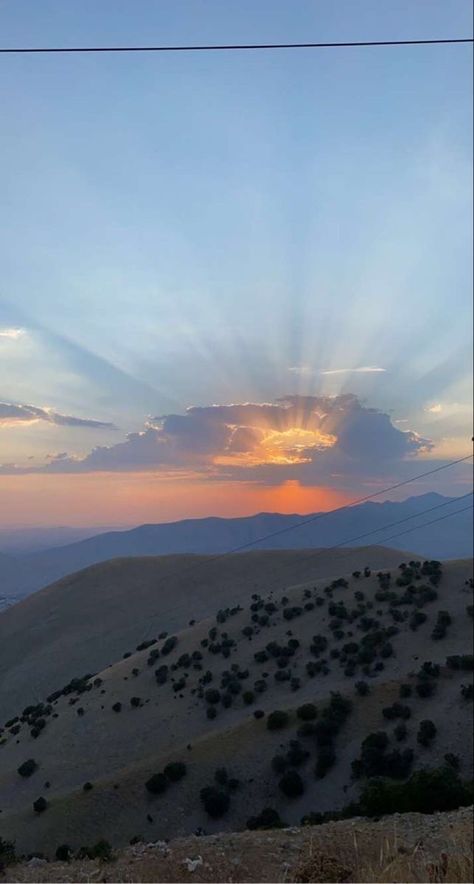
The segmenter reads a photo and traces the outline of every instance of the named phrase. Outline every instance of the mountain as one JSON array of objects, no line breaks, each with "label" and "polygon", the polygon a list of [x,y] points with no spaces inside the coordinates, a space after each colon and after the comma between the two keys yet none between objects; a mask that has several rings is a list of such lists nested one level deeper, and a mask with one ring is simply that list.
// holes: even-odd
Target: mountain
[{"label": "mountain", "polygon": [[[226,519],[214,517],[170,523],[144,525],[130,530],[106,532],[78,542],[23,556],[14,557],[7,574],[0,568],[1,586],[0,595],[20,597],[84,567],[120,556],[152,556],[185,553],[218,554],[251,543],[254,549],[290,549],[325,548],[347,541],[352,546],[377,543],[383,544],[398,530],[414,529],[401,544],[415,547],[423,557],[453,558],[472,555],[472,512],[465,512],[423,528],[416,528],[418,524],[446,515],[457,508],[457,499],[430,493],[398,502],[366,503],[331,513],[317,513],[306,516],[263,513],[248,517]],[[405,520],[431,508],[431,513],[402,525],[383,530],[385,526]],[[380,535],[364,537],[366,533],[380,531]]]},{"label": "mountain", "polygon": [[434,565],[406,565],[412,555],[387,549],[367,548],[318,554],[313,551],[253,552],[213,561],[193,556],[153,559],[122,559],[91,567],[25,599],[0,616],[3,676],[0,745],[0,803],[3,839],[15,841],[18,852],[41,852],[51,857],[60,843],[78,849],[104,838],[119,848],[134,839],[157,843],[205,829],[206,833],[243,830],[248,819],[270,806],[288,825],[296,825],[304,814],[338,809],[357,799],[366,778],[381,772],[401,780],[414,770],[444,764],[447,753],[467,780],[472,772],[472,672],[472,562],[464,560]]}]

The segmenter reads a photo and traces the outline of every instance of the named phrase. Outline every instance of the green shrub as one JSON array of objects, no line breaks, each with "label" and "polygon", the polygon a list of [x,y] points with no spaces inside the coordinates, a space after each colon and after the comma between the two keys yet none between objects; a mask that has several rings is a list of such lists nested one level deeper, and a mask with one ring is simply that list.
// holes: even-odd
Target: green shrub
[{"label": "green shrub", "polygon": [[278,813],[275,809],[267,807],[263,809],[259,815],[248,819],[246,825],[249,830],[280,828],[284,826]]},{"label": "green shrub", "polygon": [[230,807],[230,799],[227,793],[212,786],[208,786],[203,788],[200,793],[200,797],[206,811],[211,818],[218,818],[224,815]]},{"label": "green shrub", "polygon": [[316,718],[318,714],[317,708],[314,704],[310,703],[306,703],[299,707],[296,711],[297,717],[304,721],[310,721]]},{"label": "green shrub", "polygon": [[37,770],[38,766],[37,762],[33,759],[29,759],[24,762],[18,767],[17,771],[20,776],[25,777],[29,777]]},{"label": "green shrub", "polygon": [[304,791],[304,784],[298,772],[294,770],[288,770],[283,775],[279,782],[279,787],[284,794],[288,797],[291,798],[300,796]]},{"label": "green shrub", "polygon": [[186,774],[186,765],[181,762],[169,762],[165,767],[163,772],[165,776],[172,782],[176,782],[183,778]]},{"label": "green shrub", "polygon": [[267,720],[267,730],[275,730],[283,728],[289,723],[289,715],[286,711],[276,710],[268,715]]},{"label": "green shrub", "polygon": [[395,783],[387,779],[375,779],[367,783],[363,789],[359,800],[357,809],[362,815],[371,816],[410,812],[429,813],[454,810],[461,806],[467,806],[473,803],[472,784],[463,783],[451,767],[421,770],[414,773],[406,783]]},{"label": "green shrub", "polygon": [[430,745],[434,739],[436,735],[437,731],[436,727],[432,721],[428,720],[424,720],[420,722],[419,729],[417,735],[417,742],[421,745],[426,747]]},{"label": "green shrub", "polygon": [[40,813],[44,812],[47,808],[48,807],[48,803],[45,798],[41,796],[33,802],[33,808],[36,813]]},{"label": "green shrub", "polygon": [[146,781],[145,786],[148,792],[152,794],[161,794],[168,788],[169,782],[165,774],[160,772],[153,775]]},{"label": "green shrub", "polygon": [[72,851],[69,845],[63,844],[56,849],[55,856],[58,861],[63,862],[67,862],[70,860]]},{"label": "green shrub", "polygon": [[90,859],[98,859],[104,862],[110,862],[113,858],[112,848],[109,842],[104,839],[100,839],[96,844],[89,848],[85,848],[86,856]]},{"label": "green shrub", "polygon": [[14,864],[17,860],[15,852],[15,846],[14,842],[8,841],[0,837],[0,868],[6,867],[6,866]]}]

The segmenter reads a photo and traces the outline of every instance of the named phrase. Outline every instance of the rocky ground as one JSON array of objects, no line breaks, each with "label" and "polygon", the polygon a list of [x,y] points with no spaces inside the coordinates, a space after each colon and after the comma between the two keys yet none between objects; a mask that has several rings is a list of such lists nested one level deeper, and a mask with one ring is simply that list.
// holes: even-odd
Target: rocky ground
[{"label": "rocky ground", "polygon": [[375,821],[359,818],[312,827],[194,836],[168,841],[140,842],[115,853],[111,862],[76,860],[68,863],[48,862],[39,858],[8,867],[2,876],[5,882],[209,882],[420,882],[466,882],[472,880],[472,836],[473,808],[464,808],[454,812],[429,815],[413,814],[395,815]]}]

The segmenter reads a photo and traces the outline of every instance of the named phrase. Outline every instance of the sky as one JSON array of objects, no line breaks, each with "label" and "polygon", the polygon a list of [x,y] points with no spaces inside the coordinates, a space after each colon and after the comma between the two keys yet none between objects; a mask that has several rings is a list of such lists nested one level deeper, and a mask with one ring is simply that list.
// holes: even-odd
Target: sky
[{"label": "sky", "polygon": [[[307,512],[329,508],[378,491],[472,451],[472,45],[452,45],[237,53],[0,56],[0,194],[0,526],[132,524],[208,515],[242,515],[260,511]],[[471,0],[227,0],[100,0],[41,0],[0,0],[0,45],[35,46],[375,40],[472,36]],[[473,479],[469,462],[403,487],[398,497],[434,490],[453,495],[465,493]]]}]

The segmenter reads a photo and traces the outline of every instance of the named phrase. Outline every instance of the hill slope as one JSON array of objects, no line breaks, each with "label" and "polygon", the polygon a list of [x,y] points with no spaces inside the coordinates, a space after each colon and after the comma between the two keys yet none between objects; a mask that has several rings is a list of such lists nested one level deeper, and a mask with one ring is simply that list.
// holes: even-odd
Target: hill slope
[{"label": "hill slope", "polygon": [[[368,532],[380,531],[380,536],[370,537],[368,542],[383,544],[394,530],[383,530],[385,526],[412,517],[421,512],[443,505],[442,509],[433,511],[433,518],[457,509],[456,499],[429,493],[398,502],[369,502],[331,513],[313,514],[307,516],[266,513],[240,518],[209,518],[189,520],[165,524],[143,525],[131,530],[106,532],[78,542],[15,558],[16,570],[8,576],[0,565],[1,585],[0,594],[22,596],[85,567],[120,556],[150,556],[186,553],[207,554],[221,553],[251,542],[255,549],[291,549],[324,548],[346,541],[355,546],[366,545],[367,539],[350,540]],[[444,521],[424,528],[416,528],[423,520],[415,518],[407,527],[415,527],[410,543],[425,558],[456,558],[472,555],[472,512],[463,512]],[[257,540],[270,534],[276,535],[262,541]],[[307,523],[297,527],[301,521]]]},{"label": "hill slope", "polygon": [[381,568],[396,565],[403,554],[380,547],[368,547],[354,550],[253,552],[215,559],[201,556],[177,556],[117,559],[91,567],[70,576],[32,595],[0,615],[0,693],[3,713],[8,716],[14,712],[20,701],[25,706],[75,677],[91,671],[99,671],[154,634],[184,629],[192,619],[199,620],[211,615],[219,608],[248,602],[252,593],[282,590],[289,583],[298,583],[332,575],[336,567],[343,572],[365,567],[368,561]]},{"label": "hill slope", "polygon": [[[369,761],[390,771],[439,764],[447,752],[458,754],[464,778],[472,772],[471,703],[461,692],[472,673],[446,666],[447,655],[472,654],[472,624],[466,608],[472,604],[471,563],[465,560],[444,565],[440,580],[436,571],[405,573],[391,566],[391,577],[353,576],[334,582],[295,579],[297,553],[285,592],[275,578],[274,589],[248,591],[230,607],[222,603],[220,612],[176,632],[173,641],[152,639],[158,630],[148,629],[151,644],[130,654],[94,676],[49,698],[38,697],[45,705],[23,712],[19,703],[20,721],[5,726],[0,754],[0,802],[3,837],[15,837],[19,850],[41,850],[51,853],[59,843],[92,844],[103,836],[117,846],[140,834],[151,840],[188,834],[203,825],[208,832],[239,829],[265,806],[273,806],[287,823],[296,824],[304,813],[337,809],[357,797],[360,779],[352,779],[351,764],[357,757],[364,762],[357,775],[363,779],[368,761],[361,752],[361,743],[370,732],[384,731],[390,744]],[[223,767],[240,782],[236,791],[229,782],[218,787],[229,805],[218,819],[208,816],[199,797],[202,787],[216,785],[215,772]],[[185,763],[185,778],[174,783],[172,772],[155,780],[161,794],[149,793],[144,784],[172,762]],[[278,785],[286,764],[301,781],[290,799]],[[434,721],[435,737],[420,745],[416,737],[422,720]],[[39,765],[29,777],[20,777],[16,769],[29,758]],[[269,714],[276,709],[286,711],[277,729],[268,729]],[[297,715],[295,709],[308,702],[316,705],[317,717]],[[57,598],[59,614],[61,591],[54,587],[40,594],[46,601]],[[46,812],[34,813],[32,803],[41,796],[47,800]],[[265,554],[267,568],[273,556],[276,569],[282,570],[282,554]],[[368,695],[360,695],[354,684],[362,679],[368,684]],[[405,721],[407,733],[398,739],[393,730]],[[398,702],[403,706],[386,717],[381,711]],[[279,774],[270,762],[273,756],[283,757]],[[388,754],[411,749],[414,756]],[[399,700],[401,683],[409,697]],[[330,695],[336,690],[350,705]],[[100,626],[106,636],[106,618]]]}]

